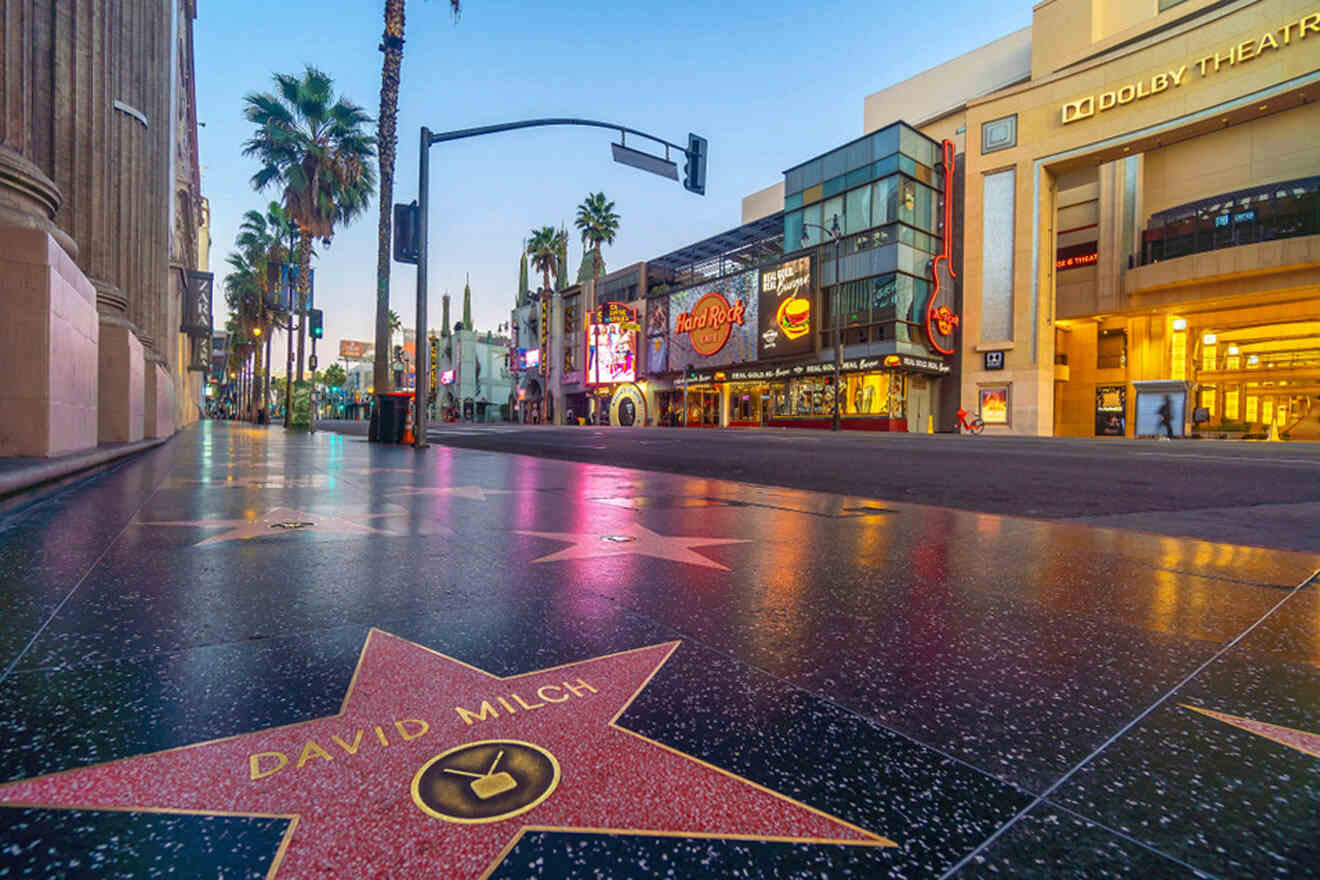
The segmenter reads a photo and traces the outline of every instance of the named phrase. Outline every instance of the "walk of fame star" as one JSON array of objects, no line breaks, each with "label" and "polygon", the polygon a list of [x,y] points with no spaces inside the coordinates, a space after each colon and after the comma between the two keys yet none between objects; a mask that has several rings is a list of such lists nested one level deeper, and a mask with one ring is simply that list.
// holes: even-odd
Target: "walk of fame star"
[{"label": "walk of fame star", "polygon": [[695,546],[711,546],[751,542],[747,539],[663,536],[635,522],[614,528],[607,533],[564,533],[515,530],[516,534],[567,542],[573,545],[551,554],[532,560],[533,564],[565,560],[632,555],[643,555],[727,571],[731,569],[689,549]]},{"label": "walk of fame star", "polygon": [[1178,704],[1183,708],[1188,709],[1314,757],[1320,758],[1320,734],[1313,733],[1238,716],[1206,709],[1186,704]]},{"label": "walk of fame star", "polygon": [[528,830],[890,846],[888,840],[616,725],[616,721],[680,643],[660,644],[504,679],[374,628],[368,635],[339,715],[0,785],[0,803],[15,806],[280,817],[292,819],[267,877],[487,877]]},{"label": "walk of fame star", "polygon": [[[304,531],[326,533],[347,537],[376,534],[391,536],[407,535],[411,533],[373,527],[353,519],[280,507],[276,507],[256,517],[240,519],[221,519],[190,521],[161,521],[136,523],[143,526],[210,528],[225,528],[227,531],[195,543],[197,547],[283,534],[292,531]],[[406,511],[360,515],[359,519],[366,520],[395,519],[409,516]],[[453,530],[441,525],[426,524],[423,531],[416,534],[437,535],[454,535]]]}]

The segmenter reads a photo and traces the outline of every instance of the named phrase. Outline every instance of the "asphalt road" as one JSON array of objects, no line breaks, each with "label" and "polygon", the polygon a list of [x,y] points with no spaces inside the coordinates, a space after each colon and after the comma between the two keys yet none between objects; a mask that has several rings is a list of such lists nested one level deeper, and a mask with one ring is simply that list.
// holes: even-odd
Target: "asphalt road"
[{"label": "asphalt road", "polygon": [[[792,429],[732,429],[612,428],[448,424],[430,426],[431,442],[455,447],[595,463],[1036,518],[1063,519],[1226,542],[1320,552],[1320,444],[1193,440],[1169,442],[1052,438],[826,432]],[[325,428],[365,433],[365,423],[326,423]]]}]

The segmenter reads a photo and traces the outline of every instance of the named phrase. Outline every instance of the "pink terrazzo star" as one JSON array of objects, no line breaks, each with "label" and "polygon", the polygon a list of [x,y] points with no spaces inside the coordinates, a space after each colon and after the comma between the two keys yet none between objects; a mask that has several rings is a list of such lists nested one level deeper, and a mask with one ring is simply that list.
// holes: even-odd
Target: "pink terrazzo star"
[{"label": "pink terrazzo star", "polygon": [[1320,734],[1313,733],[1184,704],[1179,704],[1184,708],[1188,709],[1273,741],[1308,755],[1320,758]]},{"label": "pink terrazzo star", "polygon": [[[508,678],[497,677],[384,632],[371,630],[339,715],[2,785],[0,803],[28,806],[288,817],[293,819],[267,877],[487,877],[525,832],[550,830],[886,846],[894,843],[620,727],[614,723],[679,644],[667,643]],[[467,743],[484,743],[483,749],[535,749],[554,758],[557,782],[528,808],[475,823],[440,816],[425,807],[417,786],[428,766]],[[515,796],[528,781],[511,759],[501,766],[502,753],[491,766],[446,772],[484,797]]]},{"label": "pink terrazzo star", "polygon": [[635,522],[614,528],[604,533],[564,533],[515,530],[516,534],[568,542],[574,545],[531,561],[541,563],[565,560],[634,555],[642,555],[726,571],[731,569],[689,549],[693,547],[748,543],[749,539],[663,536]]}]

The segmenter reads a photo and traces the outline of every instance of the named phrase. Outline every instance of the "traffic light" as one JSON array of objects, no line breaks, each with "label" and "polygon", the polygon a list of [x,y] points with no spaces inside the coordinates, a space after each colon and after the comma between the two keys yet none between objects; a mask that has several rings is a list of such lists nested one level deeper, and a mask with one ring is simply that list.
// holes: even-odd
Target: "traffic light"
[{"label": "traffic light", "polygon": [[309,331],[312,338],[317,339],[323,338],[323,314],[322,310],[312,308],[309,312]]},{"label": "traffic light", "polygon": [[689,363],[686,367],[686,376],[689,381],[696,379],[696,371],[694,365]]},{"label": "traffic light", "polygon": [[685,153],[684,185],[685,189],[701,195],[705,195],[707,152],[707,140],[697,135],[689,133],[689,146]]},{"label": "traffic light", "polygon": [[409,204],[396,203],[393,207],[393,257],[396,262],[418,264],[420,246],[418,241],[419,213],[418,203],[414,201]]}]

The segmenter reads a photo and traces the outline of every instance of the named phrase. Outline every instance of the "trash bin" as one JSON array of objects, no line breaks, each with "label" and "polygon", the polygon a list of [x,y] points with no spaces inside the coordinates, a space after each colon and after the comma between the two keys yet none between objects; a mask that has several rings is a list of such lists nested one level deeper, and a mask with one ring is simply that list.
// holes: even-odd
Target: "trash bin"
[{"label": "trash bin", "polygon": [[409,407],[413,396],[411,392],[389,392],[376,394],[369,425],[368,437],[370,441],[397,444],[401,443],[405,429]]}]

